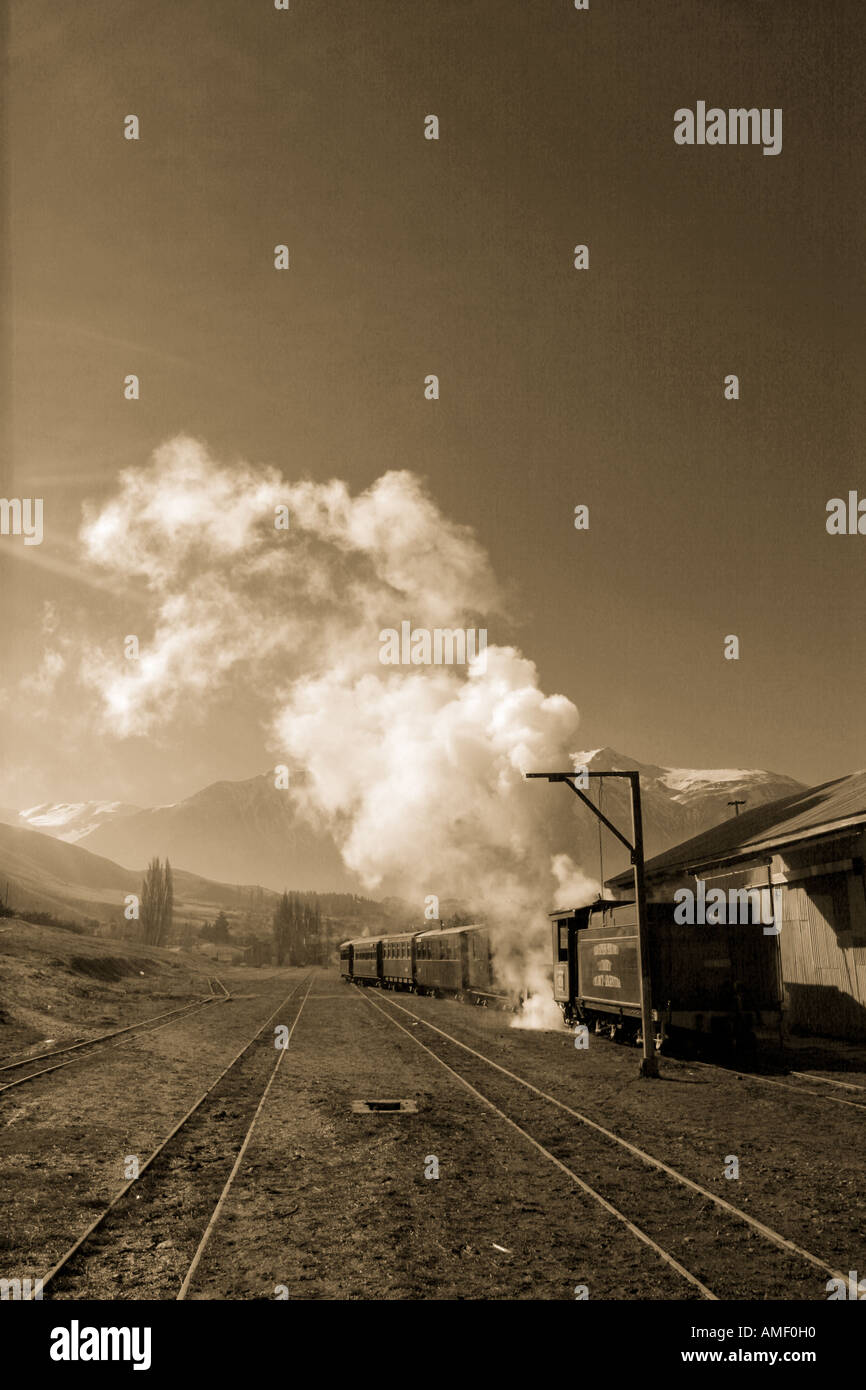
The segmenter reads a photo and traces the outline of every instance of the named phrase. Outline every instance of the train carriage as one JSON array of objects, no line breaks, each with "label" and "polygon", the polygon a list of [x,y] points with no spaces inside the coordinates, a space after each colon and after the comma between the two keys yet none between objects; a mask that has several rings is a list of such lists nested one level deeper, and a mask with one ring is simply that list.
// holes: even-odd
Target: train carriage
[{"label": "train carriage", "polygon": [[495,972],[490,928],[472,925],[461,929],[466,935],[467,958],[466,993],[478,1004],[512,1007],[517,1002],[501,984]]},{"label": "train carriage", "polygon": [[340,969],[341,975],[344,979],[351,980],[353,973],[353,947],[354,943],[351,941],[347,941],[340,944],[339,948],[340,962]]},{"label": "train carriage", "polygon": [[521,998],[505,989],[496,976],[490,928],[472,923],[464,926],[404,932],[389,936],[357,939],[340,943],[341,973],[344,979],[361,984],[377,984],[382,988],[469,999],[474,1003],[509,1008],[518,1007]]},{"label": "train carriage", "polygon": [[349,943],[352,948],[352,978],[367,984],[382,984],[382,944],[383,938],[362,938]]},{"label": "train carriage", "polygon": [[467,987],[468,963],[467,936],[464,928],[442,928],[422,932],[417,936],[415,944],[416,955],[415,978],[418,993],[462,995]]},{"label": "train carriage", "polygon": [[390,989],[414,990],[415,972],[415,939],[418,934],[410,932],[383,938],[381,944],[382,954],[381,973],[382,983]]}]

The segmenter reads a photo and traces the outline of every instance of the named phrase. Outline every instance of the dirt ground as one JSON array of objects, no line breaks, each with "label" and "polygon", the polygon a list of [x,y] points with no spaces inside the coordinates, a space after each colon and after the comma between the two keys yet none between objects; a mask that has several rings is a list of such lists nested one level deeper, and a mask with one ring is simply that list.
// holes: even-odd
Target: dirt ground
[{"label": "dirt ground", "polygon": [[[256,1170],[243,1173],[196,1282],[200,1297],[268,1297],[281,1284],[292,1298],[570,1298],[582,1283],[594,1298],[692,1298],[700,1295],[413,1043],[370,1006],[362,990],[320,979],[295,1034],[293,1049],[248,1155]],[[826,1298],[827,1273],[777,1248],[697,1194],[690,1194],[628,1154],[399,1014],[399,1003],[667,1163],[834,1267],[855,1269],[864,1243],[860,1147],[863,1112],[807,1099],[716,1069],[665,1058],[660,1082],[639,1081],[637,1052],[592,1038],[588,1052],[576,1051],[571,1034],[514,1030],[509,1016],[452,1002],[370,992],[372,1000],[392,1014],[723,1298]],[[353,1098],[404,1097],[416,1101],[418,1114],[351,1115]],[[724,1177],[729,1154],[739,1158],[740,1178]],[[431,1154],[439,1158],[439,1180],[424,1177]]]},{"label": "dirt ground", "polygon": [[11,919],[0,919],[0,1062],[42,1047],[53,1040],[59,1047],[180,1005],[188,998],[208,992],[208,977],[218,974],[218,966],[204,959],[142,945],[105,939]]},{"label": "dirt ground", "polygon": [[[638,1053],[592,1037],[588,1051],[576,1050],[570,1033],[516,1030],[509,1015],[445,1001],[363,991],[341,981],[336,970],[318,971],[189,1297],[228,1299],[572,1299],[583,1285],[592,1299],[690,1299],[701,1294],[417,1044],[418,1038],[722,1298],[825,1299],[828,1273],[774,1247],[705,1199],[654,1173],[627,1151],[524,1090],[423,1025],[425,1019],[678,1170],[842,1272],[865,1267],[861,1145],[864,1112],[801,1095],[734,1072],[665,1057],[656,1083],[637,1080]],[[47,1270],[122,1185],[128,1156],[146,1157],[305,972],[220,968],[235,997],[0,1098],[0,1274],[34,1279]],[[196,1163],[174,1171],[175,1227],[154,1183],[139,1189],[135,1239],[126,1239],[123,1277],[115,1282],[86,1268],[68,1297],[173,1298],[203,1228],[202,1173],[219,1148],[213,1115],[195,1141]],[[158,986],[147,1007],[143,991],[93,1001],[117,1025],[161,1008],[169,982],[196,986],[193,962],[178,962],[178,974],[134,976]],[[239,1083],[245,1108],[254,1110],[267,1073],[256,1060]],[[413,1112],[353,1113],[353,1101],[400,1098],[415,1103]],[[863,1073],[824,1068],[826,1074],[866,1084]],[[732,1155],[739,1160],[739,1178],[724,1177]],[[241,1122],[227,1107],[224,1126]],[[221,1167],[208,1178],[221,1189]],[[793,1082],[805,1091],[821,1083]]]}]

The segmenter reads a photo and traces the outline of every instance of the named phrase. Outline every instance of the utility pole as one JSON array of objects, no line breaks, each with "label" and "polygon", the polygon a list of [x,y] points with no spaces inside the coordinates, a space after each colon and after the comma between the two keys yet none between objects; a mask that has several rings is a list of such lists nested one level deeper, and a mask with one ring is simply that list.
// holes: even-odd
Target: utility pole
[{"label": "utility pole", "polygon": [[[640,775],[637,771],[583,772],[577,773],[526,773],[525,777],[565,783],[578,796],[597,818],[628,849],[633,869],[638,948],[638,971],[640,979],[641,1006],[642,1056],[639,1074],[642,1078],[657,1078],[659,1074],[653,1031],[650,964],[644,860],[642,816],[640,790]],[[628,780],[631,794],[631,841],[602,813],[575,783],[577,776],[601,779],[616,778]]]},{"label": "utility pole", "polygon": [[735,807],[735,816],[739,816],[739,807],[743,805],[747,804],[745,798],[740,800],[728,800],[727,805]]}]

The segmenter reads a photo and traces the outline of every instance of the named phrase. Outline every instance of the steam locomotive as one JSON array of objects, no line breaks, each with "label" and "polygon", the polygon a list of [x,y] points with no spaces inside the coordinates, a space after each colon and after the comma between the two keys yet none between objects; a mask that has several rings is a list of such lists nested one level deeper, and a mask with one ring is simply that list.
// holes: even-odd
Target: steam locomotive
[{"label": "steam locomotive", "polygon": [[[763,932],[760,917],[743,923],[699,926],[676,923],[673,904],[648,904],[649,968],[656,1044],[718,1044],[746,1053],[754,1050],[757,1028],[779,1028],[781,986],[775,938]],[[637,924],[635,904],[601,899],[591,906],[552,913],[554,996],[568,1025],[582,1023],[619,1041],[642,1042]]]},{"label": "steam locomotive", "polygon": [[481,925],[468,925],[346,941],[340,945],[341,974],[345,979],[358,984],[463,1000],[480,1005],[508,1008],[518,1007],[521,1000],[498,983],[494,969],[489,927]]}]

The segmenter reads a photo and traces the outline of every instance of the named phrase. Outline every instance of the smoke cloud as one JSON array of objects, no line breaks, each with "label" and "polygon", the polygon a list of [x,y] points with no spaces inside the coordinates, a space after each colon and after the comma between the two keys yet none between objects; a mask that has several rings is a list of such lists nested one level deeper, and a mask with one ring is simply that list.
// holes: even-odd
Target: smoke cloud
[{"label": "smoke cloud", "polygon": [[[574,812],[563,790],[523,781],[525,770],[571,767],[579,712],[568,698],[540,690],[536,669],[513,645],[496,643],[496,627],[506,622],[502,596],[485,552],[470,529],[445,518],[414,473],[390,470],[355,497],[343,482],[288,481],[275,468],[215,461],[201,442],[180,436],[158,449],[147,467],[123,471],[114,497],[86,508],[80,538],[88,562],[145,594],[150,630],[139,633],[140,659],[124,662],[120,648],[90,647],[79,672],[98,697],[105,731],[124,738],[167,724],[193,698],[199,707],[247,682],[264,691],[269,705],[268,732],[275,759],[294,771],[289,791],[304,816],[329,830],[365,890],[399,895],[417,904],[420,922],[426,895],[459,902],[495,925],[498,963],[507,984],[532,987],[549,1000],[547,911],[552,902],[587,902],[598,888],[568,857]],[[408,620],[414,628],[487,628],[486,662],[467,666],[382,666],[379,632]],[[288,530],[274,526],[281,508],[288,510]]]}]

